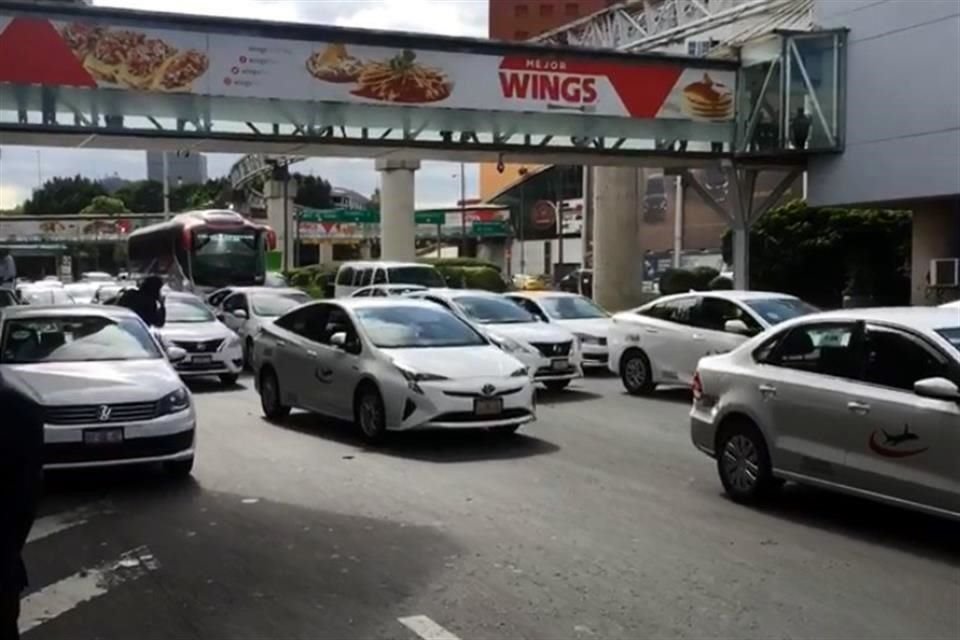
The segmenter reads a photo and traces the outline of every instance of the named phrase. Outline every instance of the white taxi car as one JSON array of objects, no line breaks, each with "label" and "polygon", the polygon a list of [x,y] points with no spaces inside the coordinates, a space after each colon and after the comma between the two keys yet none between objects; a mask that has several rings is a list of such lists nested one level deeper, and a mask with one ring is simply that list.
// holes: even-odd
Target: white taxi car
[{"label": "white taxi car", "polygon": [[579,294],[557,291],[523,291],[510,293],[505,295],[544,322],[553,323],[574,333],[579,340],[582,348],[582,368],[606,368],[609,359],[608,338],[612,322],[610,314],[590,299]]},{"label": "white taxi car", "polygon": [[558,391],[567,387],[572,380],[583,377],[582,364],[582,353],[579,341],[573,333],[559,326],[542,322],[534,315],[500,294],[479,290],[457,289],[432,289],[427,291],[410,293],[409,296],[434,302],[461,316],[465,320],[475,324],[503,349],[516,357],[527,366],[536,382],[543,383],[549,390]]},{"label": "white taxi car", "polygon": [[609,369],[620,376],[626,391],[635,395],[652,392],[658,384],[690,385],[699,359],[709,355],[728,352],[767,328],[792,318],[816,312],[816,308],[795,297],[786,294],[751,291],[707,291],[665,296],[636,309],[615,314],[609,336]]},{"label": "white taxi car", "polygon": [[302,305],[263,327],[254,342],[255,381],[265,416],[277,420],[296,407],[354,422],[365,439],[375,443],[388,432],[427,428],[484,428],[510,433],[535,419],[534,388],[525,365],[494,345],[472,325],[432,303],[402,298],[347,298]]},{"label": "white taxi car", "polygon": [[730,353],[701,359],[694,387],[694,402],[690,417],[694,446],[716,459],[718,472],[726,492],[736,501],[749,502],[769,496],[785,479],[960,519],[960,355],[960,316],[952,309],[906,308],[856,309],[809,315],[776,328]]},{"label": "white taxi car", "polygon": [[170,291],[165,297],[166,321],[163,327],[155,330],[166,344],[176,346],[186,351],[186,357],[175,364],[175,368],[183,378],[206,376],[217,376],[225,386],[235,385],[243,367],[243,353],[241,340],[237,334],[217,319],[203,300],[194,294]]},{"label": "white taxi car", "polygon": [[241,339],[245,365],[249,367],[251,362],[253,339],[262,327],[295,307],[312,300],[310,296],[301,290],[293,288],[243,287],[232,289],[221,301],[217,317],[228,327],[239,335]]},{"label": "white taxi car", "polygon": [[[162,463],[172,475],[189,476],[193,465],[196,421],[191,395],[167,360],[162,348],[135,313],[121,308],[79,305],[67,307],[7,307],[0,319],[0,371],[5,379],[14,379],[41,403],[45,418],[44,437],[45,468],[52,469],[155,463]],[[167,355],[174,361],[184,356],[183,351],[172,347]]]}]

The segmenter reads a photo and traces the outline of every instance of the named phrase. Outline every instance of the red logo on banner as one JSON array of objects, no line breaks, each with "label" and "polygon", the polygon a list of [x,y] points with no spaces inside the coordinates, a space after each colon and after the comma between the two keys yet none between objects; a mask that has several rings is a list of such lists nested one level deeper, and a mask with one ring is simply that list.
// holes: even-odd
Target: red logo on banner
[{"label": "red logo on banner", "polygon": [[54,86],[70,86],[97,87],[96,83],[48,20],[20,17],[12,20],[0,35],[0,82],[19,84],[40,84]]},{"label": "red logo on banner", "polygon": [[654,118],[684,70],[677,64],[633,64],[625,62],[609,62],[584,59],[564,60],[512,56],[501,60],[499,75],[503,97],[510,99],[533,99],[560,107],[575,108],[586,111],[588,106],[596,104],[599,100],[599,83],[602,78],[608,81],[631,116],[639,118]]},{"label": "red logo on banner", "polygon": [[547,229],[554,227],[556,223],[556,218],[554,206],[548,201],[542,200],[535,203],[531,211],[531,222],[536,228]]}]

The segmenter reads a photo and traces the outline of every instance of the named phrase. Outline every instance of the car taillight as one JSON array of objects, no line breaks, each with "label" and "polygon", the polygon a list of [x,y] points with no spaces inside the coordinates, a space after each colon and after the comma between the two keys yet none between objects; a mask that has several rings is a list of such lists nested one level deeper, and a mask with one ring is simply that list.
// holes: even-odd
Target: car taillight
[{"label": "car taillight", "polygon": [[694,375],[692,383],[692,391],[693,397],[695,401],[699,401],[703,396],[703,386],[701,378],[698,370]]}]

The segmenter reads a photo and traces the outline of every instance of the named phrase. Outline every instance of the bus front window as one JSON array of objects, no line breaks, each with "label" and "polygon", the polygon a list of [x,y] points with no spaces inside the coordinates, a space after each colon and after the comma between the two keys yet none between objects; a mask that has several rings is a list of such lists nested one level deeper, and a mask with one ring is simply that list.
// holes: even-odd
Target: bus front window
[{"label": "bus front window", "polygon": [[255,232],[227,232],[204,230],[194,232],[194,244],[191,259],[193,281],[196,285],[208,287],[238,286],[258,284],[262,284],[265,266],[262,234]]}]

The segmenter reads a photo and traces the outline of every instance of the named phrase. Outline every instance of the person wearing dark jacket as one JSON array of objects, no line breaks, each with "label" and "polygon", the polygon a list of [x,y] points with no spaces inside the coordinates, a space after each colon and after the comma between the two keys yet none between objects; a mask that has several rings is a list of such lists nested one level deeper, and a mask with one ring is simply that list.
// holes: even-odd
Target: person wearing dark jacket
[{"label": "person wearing dark jacket", "polygon": [[150,327],[162,328],[165,323],[166,310],[161,294],[163,282],[159,276],[149,276],[142,281],[137,289],[130,289],[122,293],[116,303],[119,306],[125,307],[133,311]]},{"label": "person wearing dark jacket", "polygon": [[0,640],[11,640],[19,637],[18,628],[21,595],[27,584],[26,570],[22,557],[22,551],[33,523],[41,492],[44,438],[42,409],[31,397],[9,381],[0,377],[0,405],[3,409],[4,418],[0,423]]}]

